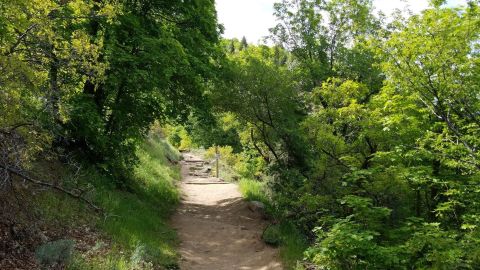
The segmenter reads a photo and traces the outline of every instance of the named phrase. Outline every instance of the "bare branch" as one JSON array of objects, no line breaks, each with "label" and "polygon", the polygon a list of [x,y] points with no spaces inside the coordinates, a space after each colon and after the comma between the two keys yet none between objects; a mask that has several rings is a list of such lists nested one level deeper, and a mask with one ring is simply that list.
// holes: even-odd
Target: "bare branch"
[{"label": "bare branch", "polygon": [[40,181],[32,178],[24,173],[12,168],[9,168],[1,164],[0,163],[0,167],[17,176],[27,181],[37,185],[49,187],[56,190],[60,191],[68,195],[73,198],[78,199],[86,203],[97,212],[102,212],[103,210],[82,196],[83,193],[77,194],[71,191],[65,189],[59,186],[55,185],[51,183]]}]

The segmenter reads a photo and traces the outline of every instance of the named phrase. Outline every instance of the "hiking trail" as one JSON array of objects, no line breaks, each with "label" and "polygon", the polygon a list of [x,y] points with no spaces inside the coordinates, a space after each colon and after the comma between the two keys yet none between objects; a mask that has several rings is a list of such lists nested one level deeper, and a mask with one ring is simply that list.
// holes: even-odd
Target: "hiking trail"
[{"label": "hiking trail", "polygon": [[181,270],[283,270],[278,255],[278,250],[266,245],[261,238],[262,233],[267,224],[262,218],[260,213],[250,211],[240,193],[236,184],[226,182],[211,176],[205,161],[190,153],[183,153],[184,159],[181,163],[182,180],[180,184],[182,195],[182,202],[172,220],[173,227],[177,230],[180,241],[179,252],[181,256],[179,264]]}]

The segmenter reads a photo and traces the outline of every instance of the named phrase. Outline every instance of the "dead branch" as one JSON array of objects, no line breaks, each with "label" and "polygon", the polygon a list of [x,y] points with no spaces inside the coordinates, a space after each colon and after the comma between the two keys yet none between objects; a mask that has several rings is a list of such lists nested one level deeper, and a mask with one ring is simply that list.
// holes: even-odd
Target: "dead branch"
[{"label": "dead branch", "polygon": [[6,129],[0,129],[0,133],[7,134],[5,135],[10,135],[17,129],[21,127],[28,126],[32,126],[35,124],[31,123],[18,123],[11,126],[10,126]]},{"label": "dead branch", "polygon": [[97,212],[102,212],[103,210],[99,207],[94,204],[90,201],[83,197],[82,198],[83,193],[77,194],[71,191],[65,189],[59,186],[46,182],[41,181],[34,179],[23,173],[15,169],[11,168],[9,168],[1,164],[0,163],[0,167],[17,176],[27,181],[37,185],[49,187],[56,190],[60,191],[68,195],[73,198],[78,199],[86,203],[93,209]]}]

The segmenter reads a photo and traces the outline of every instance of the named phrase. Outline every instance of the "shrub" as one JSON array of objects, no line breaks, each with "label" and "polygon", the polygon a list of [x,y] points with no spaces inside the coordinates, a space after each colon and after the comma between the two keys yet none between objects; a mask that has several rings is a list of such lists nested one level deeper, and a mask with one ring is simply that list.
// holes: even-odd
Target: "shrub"
[{"label": "shrub", "polygon": [[264,231],[262,235],[262,240],[263,238],[264,242],[275,247],[280,245],[282,242],[282,237],[280,229],[278,225],[269,225]]},{"label": "shrub", "polygon": [[65,239],[63,240],[59,240],[46,243],[38,247],[35,253],[36,258],[42,266],[50,266],[56,264],[62,265],[70,261],[74,247],[75,243],[73,240]]}]

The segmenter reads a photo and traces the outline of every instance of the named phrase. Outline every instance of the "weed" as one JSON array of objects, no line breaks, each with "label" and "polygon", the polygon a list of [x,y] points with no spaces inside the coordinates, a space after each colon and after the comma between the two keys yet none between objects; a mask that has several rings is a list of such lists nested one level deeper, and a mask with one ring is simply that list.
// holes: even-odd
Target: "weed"
[{"label": "weed", "polygon": [[258,201],[264,203],[265,205],[269,205],[270,203],[268,197],[267,198],[266,187],[265,182],[262,182],[250,179],[243,178],[238,182],[239,188],[245,199],[249,200],[250,201]]}]

